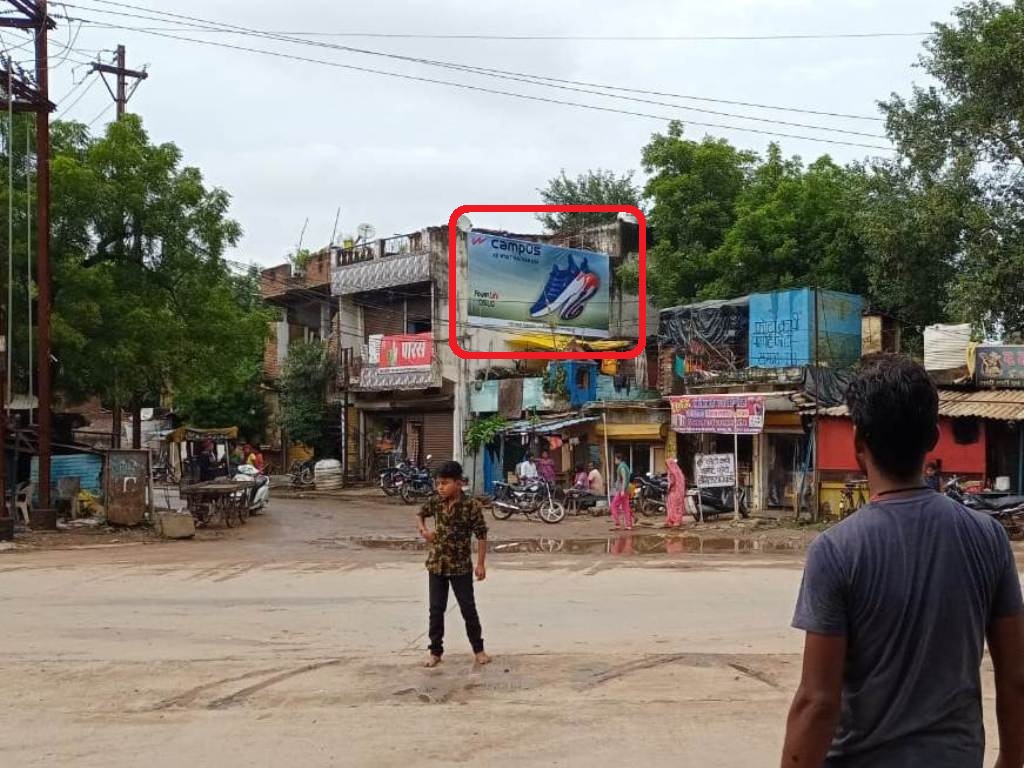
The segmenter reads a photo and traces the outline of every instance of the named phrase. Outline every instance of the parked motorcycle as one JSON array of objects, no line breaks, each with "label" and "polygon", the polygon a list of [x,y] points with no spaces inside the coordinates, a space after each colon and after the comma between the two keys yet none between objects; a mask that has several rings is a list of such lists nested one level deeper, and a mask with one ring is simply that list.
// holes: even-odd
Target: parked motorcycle
[{"label": "parked motorcycle", "polygon": [[538,517],[546,523],[555,524],[561,522],[566,516],[565,506],[555,499],[550,484],[538,480],[522,485],[512,485],[502,482],[495,482],[493,499],[490,504],[492,515],[499,520],[507,520],[514,514],[522,514],[528,518]]},{"label": "parked motorcycle", "polygon": [[386,468],[379,473],[378,484],[384,494],[391,497],[400,495],[402,485],[406,480],[410,479],[418,469],[409,462],[403,461],[394,466]]},{"label": "parked motorcycle", "polygon": [[636,475],[633,479],[637,489],[632,500],[634,513],[649,517],[663,516],[667,514],[668,479],[667,475],[655,475],[651,472],[644,475]]},{"label": "parked motorcycle", "polygon": [[290,482],[293,487],[309,487],[314,485],[314,477],[315,459],[311,459],[304,461],[294,461],[289,469],[289,476]]},{"label": "parked motorcycle", "polygon": [[[399,492],[404,503],[409,504],[420,503],[437,494],[432,475],[427,468],[417,468],[409,470],[407,475],[403,476]],[[425,459],[429,462],[432,456],[428,455]]]},{"label": "parked motorcycle", "polygon": [[599,508],[598,504],[605,497],[600,497],[593,494],[586,488],[575,487],[571,487],[564,492],[564,505],[568,514],[576,515],[585,514],[590,514],[594,516],[600,516],[606,512]]},{"label": "parked motorcycle", "polygon": [[1001,523],[1012,537],[1016,538],[1024,535],[1024,496],[1005,496],[989,498],[979,495],[965,492],[958,477],[954,476],[945,486],[945,492],[948,497],[975,511],[989,515]]},{"label": "parked motorcycle", "polygon": [[[706,488],[690,490],[687,495],[692,499],[697,511],[698,519],[703,515],[703,519],[717,518],[726,515],[730,516],[735,513],[734,502],[736,491],[732,486],[722,488]],[[739,488],[739,509],[741,517],[745,519],[749,517],[749,511],[746,504],[746,495],[744,490]]]},{"label": "parked motorcycle", "polygon": [[257,515],[262,513],[269,502],[270,492],[270,478],[260,473],[253,465],[242,465],[236,468],[236,474],[232,477],[235,482],[253,481],[253,485],[245,490],[247,507],[250,515]]}]

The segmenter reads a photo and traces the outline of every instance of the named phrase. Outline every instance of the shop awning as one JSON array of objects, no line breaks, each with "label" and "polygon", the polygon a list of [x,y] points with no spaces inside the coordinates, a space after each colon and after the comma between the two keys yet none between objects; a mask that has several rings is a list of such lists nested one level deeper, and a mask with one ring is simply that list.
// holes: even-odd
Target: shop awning
[{"label": "shop awning", "polygon": [[597,417],[572,417],[555,420],[535,422],[528,420],[524,420],[510,423],[504,430],[505,434],[549,434],[559,432],[570,427],[586,423],[597,421]]},{"label": "shop awning", "polygon": [[201,428],[184,426],[166,434],[165,441],[176,443],[186,442],[217,441],[234,441],[238,439],[239,433],[238,427],[216,428]]},{"label": "shop awning", "polygon": [[608,340],[596,341],[582,340],[576,337],[568,335],[556,335],[541,333],[520,333],[508,338],[507,342],[512,348],[523,349],[562,351],[567,350],[574,340],[579,348],[584,351],[611,351],[632,348],[636,346],[636,341],[620,340]]},{"label": "shop awning", "polygon": [[599,423],[596,427],[597,434],[615,439],[660,441],[665,439],[669,428],[667,423],[647,423],[631,424],[623,423],[603,425]]},{"label": "shop awning", "polygon": [[[978,418],[1009,421],[1024,421],[1024,390],[987,390],[975,391],[939,390],[939,415],[948,418]],[[848,417],[847,406],[843,405],[832,408],[824,409],[819,413],[826,416],[839,417]]]}]

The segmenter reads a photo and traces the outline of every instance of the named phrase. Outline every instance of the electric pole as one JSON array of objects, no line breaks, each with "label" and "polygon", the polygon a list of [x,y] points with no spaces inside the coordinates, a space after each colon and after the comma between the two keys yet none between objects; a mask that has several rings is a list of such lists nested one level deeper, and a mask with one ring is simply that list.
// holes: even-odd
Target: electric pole
[{"label": "electric pole", "polygon": [[[116,104],[116,117],[119,121],[125,114],[128,102],[142,80],[148,79],[148,74],[144,68],[140,70],[127,69],[125,46],[118,44],[116,51],[114,65],[97,62],[93,63],[91,71],[99,73]],[[115,397],[112,407],[112,448],[121,448],[122,418],[122,405],[119,398]],[[132,402],[132,448],[141,449],[141,409],[136,402]],[[106,78],[107,73],[116,77],[115,89],[111,89],[110,85]],[[135,81],[130,91],[127,87],[127,78],[131,78]]]},{"label": "electric pole", "polygon": [[[116,51],[115,64],[111,65],[98,62],[93,63],[91,72],[99,72],[116,105],[116,116],[118,120],[124,116],[128,102],[143,79],[148,79],[148,73],[144,70],[132,70],[126,68],[126,54],[124,45],[118,45]],[[106,79],[105,74],[110,74],[116,77],[116,89],[112,89]],[[136,81],[129,92],[127,87],[127,78],[131,78]]]},{"label": "electric pole", "polygon": [[50,196],[49,117],[54,107],[48,96],[48,32],[57,25],[48,15],[46,0],[7,0],[22,17],[6,16],[0,19],[0,27],[11,27],[33,32],[35,36],[35,84],[31,87],[22,76],[12,86],[3,105],[17,111],[36,111],[37,171],[37,295],[38,317],[37,346],[37,379],[39,412],[38,435],[38,489],[39,505],[34,511],[33,526],[56,529],[56,512],[51,506],[52,403],[50,331],[51,293],[49,251],[50,224],[49,220]]}]

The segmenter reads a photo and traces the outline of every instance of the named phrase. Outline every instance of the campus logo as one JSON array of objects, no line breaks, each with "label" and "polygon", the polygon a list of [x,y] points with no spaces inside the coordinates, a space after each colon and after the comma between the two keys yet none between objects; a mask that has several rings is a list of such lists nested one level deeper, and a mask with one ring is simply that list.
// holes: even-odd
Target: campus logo
[{"label": "campus logo", "polygon": [[471,239],[471,245],[479,245],[483,243],[487,240],[487,236],[479,235],[474,235]]},{"label": "campus logo", "polygon": [[545,285],[539,297],[530,310],[531,317],[539,318],[556,313],[563,320],[573,320],[581,315],[590,299],[597,293],[601,285],[600,277],[590,269],[586,258],[578,266],[570,254],[566,268],[560,268],[557,263],[553,265]]}]

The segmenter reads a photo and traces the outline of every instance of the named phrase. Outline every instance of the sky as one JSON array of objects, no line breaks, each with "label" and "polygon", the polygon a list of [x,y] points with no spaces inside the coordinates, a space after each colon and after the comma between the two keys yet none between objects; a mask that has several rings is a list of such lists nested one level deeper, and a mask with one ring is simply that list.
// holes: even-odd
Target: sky
[{"label": "sky", "polygon": [[[302,246],[316,249],[329,243],[339,207],[338,240],[368,222],[380,238],[446,223],[453,209],[463,204],[527,204],[539,202],[538,188],[562,169],[572,175],[597,167],[642,175],[639,154],[653,133],[666,130],[667,120],[566,106],[227,48],[241,46],[334,63],[683,120],[687,137],[721,136],[741,147],[762,151],[772,139],[807,161],[825,153],[842,162],[885,154],[884,150],[744,132],[737,127],[887,147],[882,123],[631,93],[669,105],[638,103],[336,49],[341,46],[568,80],[726,100],[877,117],[877,101],[927,79],[915,65],[924,37],[791,40],[526,40],[522,36],[735,36],[927,32],[932,22],[948,20],[955,2],[939,0],[650,0],[624,3],[607,0],[523,0],[502,4],[464,0],[333,2],[294,0],[285,5],[234,0],[126,0],[121,4],[98,0],[51,1],[51,12],[70,16],[51,35],[51,91],[61,117],[91,123],[96,132],[114,115],[111,96],[84,64],[124,43],[129,67],[146,66],[150,77],[136,90],[128,109],[141,115],[154,142],[172,141],[182,149],[186,163],[200,168],[208,185],[225,188],[233,197],[232,214],[246,234],[231,258],[262,265],[280,264],[296,246],[307,220]],[[158,11],[312,40],[316,46],[179,26],[183,19],[147,20]],[[473,214],[473,225],[521,231],[540,230],[531,214]],[[864,137],[695,112],[693,108],[869,133]],[[498,39],[362,37],[351,34],[488,35]],[[6,32],[5,45],[24,42],[24,34]],[[166,38],[167,34],[206,40],[213,46]],[[157,34],[113,27],[146,27]]]}]

